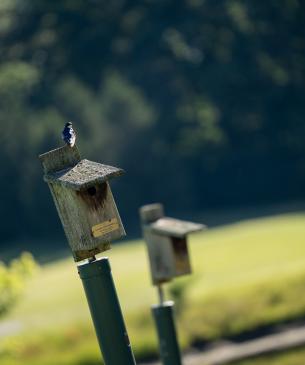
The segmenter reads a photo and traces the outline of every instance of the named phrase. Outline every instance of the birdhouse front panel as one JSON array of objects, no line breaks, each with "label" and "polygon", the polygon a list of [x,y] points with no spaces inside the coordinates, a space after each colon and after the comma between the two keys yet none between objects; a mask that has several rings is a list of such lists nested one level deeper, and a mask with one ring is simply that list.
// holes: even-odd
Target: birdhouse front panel
[{"label": "birdhouse front panel", "polygon": [[152,283],[155,285],[171,280],[175,272],[175,266],[173,256],[172,243],[170,237],[161,236],[154,234],[149,227],[144,227],[143,232],[144,238],[147,244],[149,261],[151,270],[151,275]]},{"label": "birdhouse front panel", "polygon": [[73,252],[75,260],[79,261],[104,251],[110,248],[110,242],[125,235],[125,231],[123,226],[112,195],[108,182],[105,182],[83,190],[78,191],[67,188],[58,184],[49,184],[53,195],[69,243]]}]

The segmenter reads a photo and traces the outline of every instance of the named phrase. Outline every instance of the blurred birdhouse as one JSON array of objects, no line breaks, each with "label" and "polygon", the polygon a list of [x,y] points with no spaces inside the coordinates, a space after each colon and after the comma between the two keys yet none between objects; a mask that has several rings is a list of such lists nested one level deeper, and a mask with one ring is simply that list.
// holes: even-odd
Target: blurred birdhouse
[{"label": "blurred birdhouse", "polygon": [[39,157],[42,163],[44,171],[44,180],[48,183],[67,238],[72,250],[75,261],[79,261],[93,256],[110,248],[110,242],[125,235],[125,231],[120,218],[109,184],[109,179],[119,176],[123,174],[123,170],[118,168],[90,161],[85,159],[81,160],[80,155],[76,147],[65,146],[40,155]]},{"label": "blurred birdhouse", "polygon": [[191,273],[191,268],[187,242],[187,235],[193,232],[199,231],[205,228],[205,225],[169,218],[164,216],[164,212],[162,204],[153,204],[140,207],[140,215],[142,223],[143,233],[147,246],[151,269],[152,283],[156,285],[169,281],[175,277]]}]

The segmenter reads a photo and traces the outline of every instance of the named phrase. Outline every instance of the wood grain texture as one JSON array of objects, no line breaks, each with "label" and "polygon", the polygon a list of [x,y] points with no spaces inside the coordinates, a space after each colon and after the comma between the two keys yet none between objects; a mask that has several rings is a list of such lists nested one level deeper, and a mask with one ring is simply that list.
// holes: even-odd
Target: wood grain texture
[{"label": "wood grain texture", "polygon": [[[106,182],[95,186],[96,193],[93,195],[88,190],[76,191],[54,183],[49,183],[50,188],[67,238],[71,248],[77,261],[84,257],[86,249],[88,252],[88,257],[92,257],[92,250],[102,252],[106,249],[110,249],[110,242],[119,238],[125,235],[125,231],[123,226],[112,195],[108,182]],[[118,223],[114,230],[98,237],[94,237],[92,228],[97,225],[113,219],[116,219]]]}]

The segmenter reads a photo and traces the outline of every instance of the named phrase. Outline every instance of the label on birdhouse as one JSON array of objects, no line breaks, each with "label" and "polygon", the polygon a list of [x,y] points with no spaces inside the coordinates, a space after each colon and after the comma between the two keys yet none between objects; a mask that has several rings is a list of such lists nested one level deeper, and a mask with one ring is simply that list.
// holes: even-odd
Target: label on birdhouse
[{"label": "label on birdhouse", "polygon": [[92,229],[92,233],[94,237],[99,237],[107,234],[118,229],[119,229],[119,224],[117,218],[113,218],[106,221],[93,226]]}]

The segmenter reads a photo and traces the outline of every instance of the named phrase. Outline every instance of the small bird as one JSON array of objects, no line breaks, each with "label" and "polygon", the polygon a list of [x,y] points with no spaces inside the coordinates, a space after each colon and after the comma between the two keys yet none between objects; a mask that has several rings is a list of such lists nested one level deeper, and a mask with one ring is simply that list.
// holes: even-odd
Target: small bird
[{"label": "small bird", "polygon": [[66,123],[64,128],[62,132],[62,138],[66,144],[70,146],[71,147],[73,147],[75,143],[76,139],[76,134],[74,130],[73,129],[72,124],[73,123],[70,122]]}]

